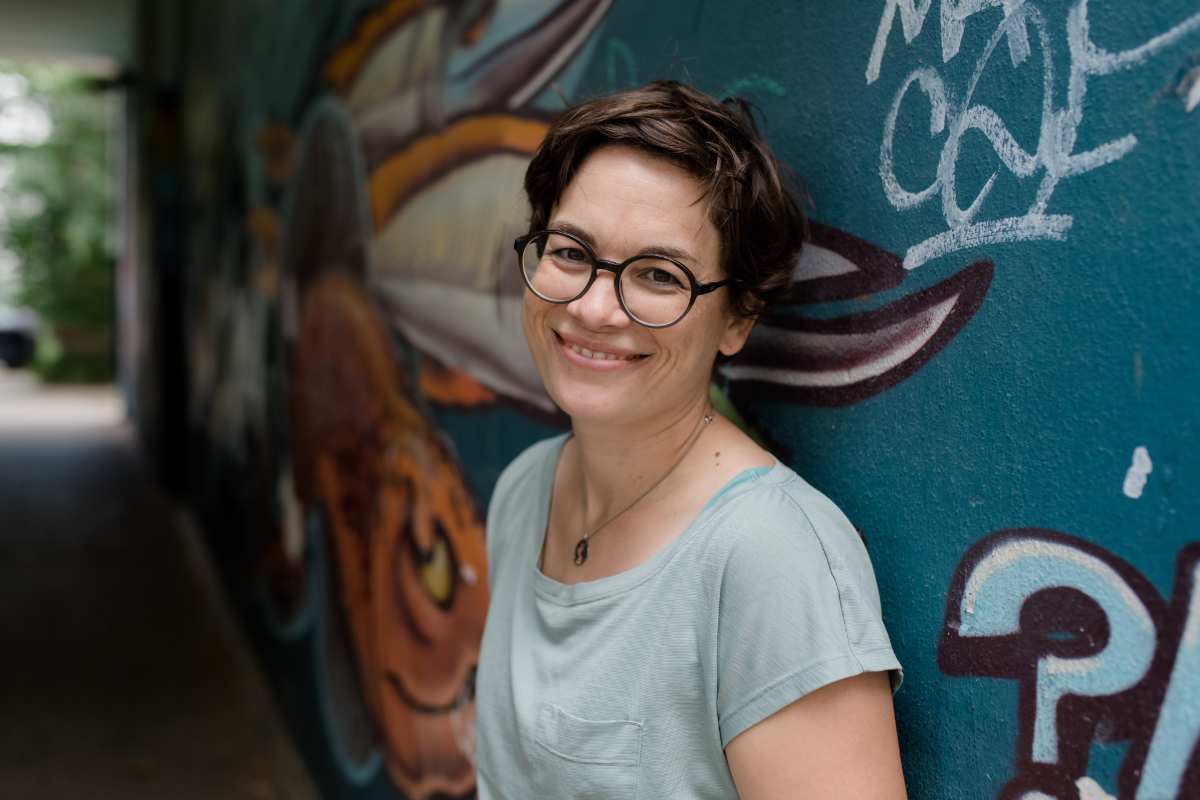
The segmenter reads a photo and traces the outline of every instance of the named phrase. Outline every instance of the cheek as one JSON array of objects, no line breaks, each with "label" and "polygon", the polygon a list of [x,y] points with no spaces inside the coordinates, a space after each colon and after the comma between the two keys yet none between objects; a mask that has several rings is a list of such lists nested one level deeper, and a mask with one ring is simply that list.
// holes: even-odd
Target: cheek
[{"label": "cheek", "polygon": [[550,377],[547,373],[550,361],[553,335],[548,331],[548,317],[553,307],[539,300],[527,292],[522,307],[522,331],[535,367],[543,382],[549,381]]},{"label": "cheek", "polygon": [[702,363],[707,369],[715,359],[719,349],[725,329],[725,319],[724,315],[710,311],[698,313],[694,308],[691,314],[696,314],[695,325],[687,331],[685,342],[689,350],[690,359]]},{"label": "cheek", "polygon": [[528,344],[533,348],[535,359],[538,351],[533,346],[536,342],[536,332],[541,314],[536,299],[531,297],[530,293],[526,291],[522,305],[522,329]]},{"label": "cheek", "polygon": [[711,329],[707,325],[686,326],[664,338],[660,333],[659,345],[660,361],[659,367],[666,374],[680,378],[684,378],[689,385],[698,380],[707,380],[715,359],[716,345]]}]

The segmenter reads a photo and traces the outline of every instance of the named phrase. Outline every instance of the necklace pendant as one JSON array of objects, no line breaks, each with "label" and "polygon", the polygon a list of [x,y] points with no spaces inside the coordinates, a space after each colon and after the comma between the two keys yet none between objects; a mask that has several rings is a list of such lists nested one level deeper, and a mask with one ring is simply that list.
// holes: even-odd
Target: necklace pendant
[{"label": "necklace pendant", "polygon": [[581,538],[577,544],[574,551],[574,564],[577,566],[582,566],[586,561],[588,557],[588,542],[586,538]]}]

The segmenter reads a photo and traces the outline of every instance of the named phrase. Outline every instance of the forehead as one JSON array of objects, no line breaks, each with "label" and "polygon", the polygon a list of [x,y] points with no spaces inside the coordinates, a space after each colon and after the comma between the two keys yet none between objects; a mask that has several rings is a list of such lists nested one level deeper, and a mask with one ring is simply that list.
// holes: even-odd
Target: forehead
[{"label": "forehead", "polygon": [[668,249],[688,254],[696,267],[716,267],[719,236],[709,217],[709,208],[701,182],[673,162],[638,149],[619,145],[607,145],[589,154],[563,192],[551,214],[550,224],[568,224],[588,234],[600,257],[623,258],[652,248]]}]

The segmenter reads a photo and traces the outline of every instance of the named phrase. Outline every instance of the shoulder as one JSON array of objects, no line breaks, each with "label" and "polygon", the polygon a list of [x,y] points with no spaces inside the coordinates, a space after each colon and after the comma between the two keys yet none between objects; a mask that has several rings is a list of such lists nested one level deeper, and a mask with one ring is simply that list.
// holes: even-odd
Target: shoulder
[{"label": "shoulder", "polygon": [[[762,599],[769,596],[777,613],[784,616],[800,614],[807,624],[822,628],[856,652],[889,646],[882,624],[881,605],[874,571],[862,536],[835,503],[782,464],[746,487],[719,510],[723,518],[720,550],[719,619],[743,620],[747,609],[761,608]],[[810,614],[825,618],[820,624]]]},{"label": "shoulder", "polygon": [[732,491],[715,512],[709,546],[719,572],[715,594],[716,650],[718,681],[717,705],[723,745],[747,728],[815,689],[864,671],[891,671],[898,685],[899,668],[883,623],[875,578],[862,538],[836,504],[781,464],[771,472]]},{"label": "shoulder", "polygon": [[720,516],[722,561],[729,567],[794,568],[798,558],[810,568],[824,567],[835,574],[848,567],[871,570],[863,538],[839,507],[784,464],[778,464],[768,473],[746,483],[730,494],[714,512]]}]

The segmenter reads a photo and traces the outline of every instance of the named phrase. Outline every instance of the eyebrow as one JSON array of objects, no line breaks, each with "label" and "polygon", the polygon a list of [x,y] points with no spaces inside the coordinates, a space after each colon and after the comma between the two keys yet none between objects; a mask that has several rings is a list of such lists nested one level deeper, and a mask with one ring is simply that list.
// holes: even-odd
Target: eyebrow
[{"label": "eyebrow", "polygon": [[[699,267],[699,261],[687,251],[679,248],[666,245],[652,245],[640,249],[637,255],[646,255],[650,254],[664,256]],[[592,236],[583,229],[567,221],[555,221],[547,227],[560,230],[573,235],[581,240],[594,250],[597,248]]]}]

